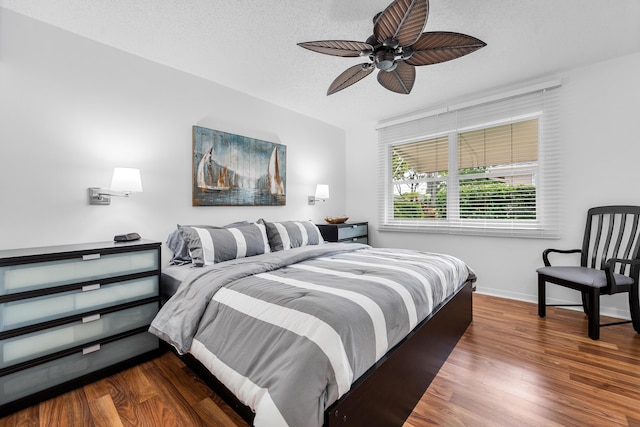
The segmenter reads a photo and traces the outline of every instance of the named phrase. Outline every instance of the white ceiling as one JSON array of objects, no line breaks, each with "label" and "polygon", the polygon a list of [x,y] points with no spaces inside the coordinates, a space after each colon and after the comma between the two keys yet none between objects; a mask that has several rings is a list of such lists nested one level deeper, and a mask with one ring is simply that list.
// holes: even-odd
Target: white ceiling
[{"label": "white ceiling", "polygon": [[417,68],[416,83],[410,96],[393,93],[381,87],[373,75],[334,95],[325,96],[330,83],[346,68],[364,61],[360,58],[340,58],[315,53],[296,46],[297,42],[333,39],[364,41],[372,32],[372,17],[387,6],[390,0],[69,0],[0,0],[0,6],[147,59],[184,71],[344,128],[361,121],[372,122],[443,103],[461,96],[513,85],[553,75],[563,70],[635,52],[640,52],[640,0],[431,0],[426,31],[452,31],[468,34],[487,42],[486,47],[472,54],[449,62]]}]

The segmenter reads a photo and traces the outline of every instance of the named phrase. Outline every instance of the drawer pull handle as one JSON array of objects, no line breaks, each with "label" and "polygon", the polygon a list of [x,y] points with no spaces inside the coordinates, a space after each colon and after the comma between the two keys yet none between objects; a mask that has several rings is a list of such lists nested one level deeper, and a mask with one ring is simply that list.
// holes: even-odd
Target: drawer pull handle
[{"label": "drawer pull handle", "polygon": [[97,284],[86,285],[82,287],[82,291],[84,292],[96,290],[100,289],[101,285],[99,283]]},{"label": "drawer pull handle", "polygon": [[100,344],[97,344],[92,346],[84,348],[83,349],[82,351],[83,355],[86,355],[100,350],[101,346]]},{"label": "drawer pull handle", "polygon": [[91,254],[83,255],[82,259],[85,260],[90,260],[99,259],[100,257],[100,253],[96,253],[98,254]]},{"label": "drawer pull handle", "polygon": [[98,320],[100,319],[100,314],[94,314],[96,315],[87,316],[82,318],[82,323],[86,323]]}]

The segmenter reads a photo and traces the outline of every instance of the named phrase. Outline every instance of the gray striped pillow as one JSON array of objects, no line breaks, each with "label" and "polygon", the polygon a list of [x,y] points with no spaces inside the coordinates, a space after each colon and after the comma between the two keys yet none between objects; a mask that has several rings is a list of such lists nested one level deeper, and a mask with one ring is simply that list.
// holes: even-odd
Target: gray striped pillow
[{"label": "gray striped pillow", "polygon": [[270,252],[270,248],[264,224],[256,223],[232,228],[224,228],[201,226],[177,226],[189,249],[193,264],[197,266],[209,265],[229,260],[257,255]]},{"label": "gray striped pillow", "polygon": [[263,223],[266,227],[267,234],[272,251],[278,251],[310,245],[316,245],[324,243],[322,236],[317,226],[312,221],[295,221],[273,222],[268,222],[261,218],[257,223]]}]

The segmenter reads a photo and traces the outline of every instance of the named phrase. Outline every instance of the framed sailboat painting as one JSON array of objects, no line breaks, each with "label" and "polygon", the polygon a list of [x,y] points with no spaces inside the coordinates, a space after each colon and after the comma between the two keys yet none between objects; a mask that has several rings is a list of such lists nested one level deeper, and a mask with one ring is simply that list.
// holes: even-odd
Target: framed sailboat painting
[{"label": "framed sailboat painting", "polygon": [[193,126],[193,161],[192,196],[193,206],[281,206],[286,204],[286,146],[274,143],[197,126]]}]

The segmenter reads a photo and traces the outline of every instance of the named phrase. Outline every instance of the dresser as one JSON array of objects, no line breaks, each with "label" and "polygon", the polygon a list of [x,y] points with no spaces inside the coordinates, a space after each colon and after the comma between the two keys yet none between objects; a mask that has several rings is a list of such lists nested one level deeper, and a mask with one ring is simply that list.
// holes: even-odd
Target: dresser
[{"label": "dresser", "polygon": [[4,415],[97,379],[138,363],[159,353],[159,339],[146,331],[159,309],[160,243],[146,240],[122,243],[106,242],[0,251],[0,417]]},{"label": "dresser", "polygon": [[368,222],[346,222],[348,223],[336,224],[317,224],[318,227],[325,241],[332,242],[352,242],[368,244]]}]

